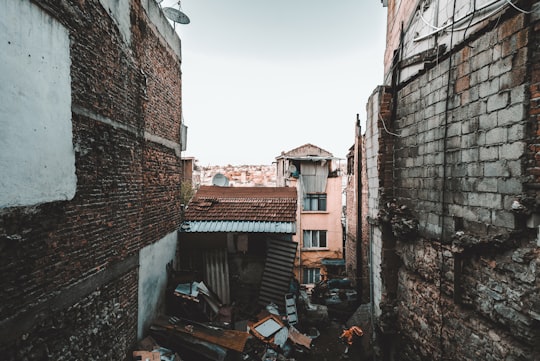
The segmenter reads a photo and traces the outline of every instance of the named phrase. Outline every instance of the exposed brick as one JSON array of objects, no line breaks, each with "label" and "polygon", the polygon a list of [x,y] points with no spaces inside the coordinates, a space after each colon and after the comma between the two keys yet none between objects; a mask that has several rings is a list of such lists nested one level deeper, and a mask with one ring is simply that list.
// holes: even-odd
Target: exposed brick
[{"label": "exposed brick", "polygon": [[[30,318],[32,322],[21,322],[0,341],[0,352],[5,360],[38,360],[45,359],[68,360],[103,359],[127,360],[137,338],[138,276],[136,264],[115,272],[129,260],[137,259],[140,249],[177,230],[180,223],[180,158],[174,149],[144,137],[145,132],[161,139],[177,143],[181,120],[181,97],[180,60],[148,18],[139,1],[129,1],[131,42],[126,43],[115,21],[99,0],[61,1],[44,0],[34,3],[65,26],[70,32],[72,125],[77,177],[76,195],[72,200],[4,210],[0,213],[0,239],[3,245],[9,239],[9,251],[0,253],[2,307],[0,313],[1,322]],[[89,280],[96,282],[74,294],[72,290]],[[1,327],[4,337],[6,333],[3,322]]]}]

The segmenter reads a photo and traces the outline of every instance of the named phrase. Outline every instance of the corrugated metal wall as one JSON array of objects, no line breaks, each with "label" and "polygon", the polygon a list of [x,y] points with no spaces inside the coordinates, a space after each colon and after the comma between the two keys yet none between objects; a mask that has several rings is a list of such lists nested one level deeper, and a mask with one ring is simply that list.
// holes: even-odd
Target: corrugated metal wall
[{"label": "corrugated metal wall", "polygon": [[203,253],[205,272],[205,277],[204,279],[210,289],[219,296],[220,300],[225,304],[230,304],[229,271],[227,253],[227,248],[223,249],[208,249]]},{"label": "corrugated metal wall", "polygon": [[284,296],[288,292],[293,271],[294,261],[296,255],[297,243],[291,241],[275,240],[273,239],[268,241],[268,246],[267,257],[260,290],[259,299],[259,304],[263,306],[272,303],[284,308]]}]

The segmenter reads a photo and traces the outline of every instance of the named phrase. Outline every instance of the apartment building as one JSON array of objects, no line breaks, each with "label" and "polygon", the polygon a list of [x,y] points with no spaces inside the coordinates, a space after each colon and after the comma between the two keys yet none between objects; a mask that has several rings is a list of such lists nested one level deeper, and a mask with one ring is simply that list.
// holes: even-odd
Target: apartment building
[{"label": "apartment building", "polygon": [[315,284],[323,277],[334,277],[341,276],[344,270],[343,249],[342,202],[342,178],[338,159],[329,152],[312,144],[306,144],[281,154],[276,158],[277,176],[277,187],[296,187],[298,195],[297,220],[297,233],[292,239],[298,243],[298,250],[295,262],[295,274],[302,284]]}]

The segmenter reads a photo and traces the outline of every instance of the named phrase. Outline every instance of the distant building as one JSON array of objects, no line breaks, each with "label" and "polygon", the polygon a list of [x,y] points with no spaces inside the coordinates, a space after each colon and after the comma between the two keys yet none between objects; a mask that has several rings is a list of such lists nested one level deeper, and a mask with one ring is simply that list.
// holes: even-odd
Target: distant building
[{"label": "distant building", "polygon": [[284,296],[289,290],[296,251],[296,245],[293,241],[293,236],[296,232],[297,194],[294,189],[287,187],[251,187],[201,186],[186,208],[184,221],[180,230],[180,252],[179,267],[183,270],[197,275],[216,292],[222,302],[227,304],[235,303],[235,313],[245,314],[248,308],[254,313],[258,306],[273,303],[280,305],[284,302]]},{"label": "distant building", "polygon": [[312,284],[318,282],[323,275],[330,277],[341,276],[344,269],[343,250],[342,203],[342,178],[339,166],[339,159],[327,151],[311,144],[306,144],[287,152],[283,152],[277,159],[277,187],[287,186],[296,188],[298,193],[297,232],[293,239],[298,243],[298,250],[295,265],[295,273],[302,284]]},{"label": "distant building", "polygon": [[217,175],[227,178],[229,186],[236,187],[276,187],[276,177],[275,164],[269,165],[220,165],[204,166],[198,167],[200,175],[200,185],[214,185],[214,177]]}]

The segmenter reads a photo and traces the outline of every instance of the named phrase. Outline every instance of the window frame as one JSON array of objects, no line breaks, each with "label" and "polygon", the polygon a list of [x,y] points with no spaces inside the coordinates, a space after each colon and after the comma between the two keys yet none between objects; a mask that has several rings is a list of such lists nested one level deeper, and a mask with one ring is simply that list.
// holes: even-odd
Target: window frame
[{"label": "window frame", "polygon": [[[302,243],[303,249],[326,249],[328,246],[327,230],[303,230],[302,239]],[[321,235],[325,236],[322,240],[325,244],[321,246]],[[316,235],[315,240],[317,241],[317,245],[314,245],[314,235]],[[309,240],[309,244],[306,246],[306,239]],[[310,235],[307,238],[306,235]]]},{"label": "window frame", "polygon": [[318,283],[321,279],[321,269],[319,268],[309,268],[305,267],[304,269],[303,267],[302,278],[303,284],[314,284]]},{"label": "window frame", "polygon": [[[302,210],[308,212],[327,212],[327,193],[308,193],[303,199]],[[306,207],[308,204],[310,207]],[[315,203],[315,207],[312,207],[314,205]]]}]

